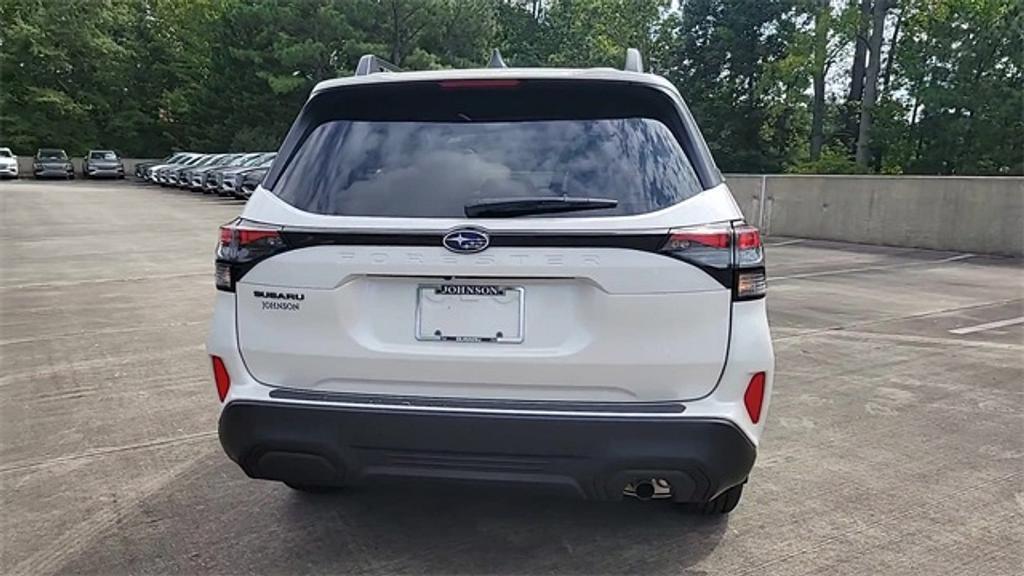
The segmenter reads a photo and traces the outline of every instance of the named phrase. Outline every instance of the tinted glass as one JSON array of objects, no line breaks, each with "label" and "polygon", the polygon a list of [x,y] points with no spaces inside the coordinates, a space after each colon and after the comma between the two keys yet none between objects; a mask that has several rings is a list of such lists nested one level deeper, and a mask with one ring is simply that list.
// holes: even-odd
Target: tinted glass
[{"label": "tinted glass", "polygon": [[275,185],[274,192],[297,208],[319,214],[408,217],[464,217],[464,206],[481,200],[563,196],[609,198],[619,201],[617,208],[546,216],[567,217],[640,214],[667,207],[702,191],[700,182],[672,132],[661,121],[645,118],[616,118],[501,122],[329,121],[316,127],[301,145]]},{"label": "tinted glass", "polygon": [[90,159],[97,160],[116,160],[117,156],[115,152],[111,151],[92,151],[90,154]]},{"label": "tinted glass", "polygon": [[0,157],[11,157],[12,155],[10,151],[6,149],[0,149]]},{"label": "tinted glass", "polygon": [[62,150],[52,149],[46,149],[38,151],[38,157],[42,159],[66,159],[67,157],[66,153]]}]

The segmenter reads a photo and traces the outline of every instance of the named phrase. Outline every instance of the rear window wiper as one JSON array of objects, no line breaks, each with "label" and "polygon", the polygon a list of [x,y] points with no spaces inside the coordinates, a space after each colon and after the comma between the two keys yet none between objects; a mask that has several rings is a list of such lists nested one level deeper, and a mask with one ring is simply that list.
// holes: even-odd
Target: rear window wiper
[{"label": "rear window wiper", "polygon": [[464,213],[468,218],[489,217],[502,218],[528,215],[606,209],[618,207],[618,200],[605,198],[573,197],[564,196],[560,197],[541,196],[537,197],[498,199],[485,200],[471,203],[464,206]]}]

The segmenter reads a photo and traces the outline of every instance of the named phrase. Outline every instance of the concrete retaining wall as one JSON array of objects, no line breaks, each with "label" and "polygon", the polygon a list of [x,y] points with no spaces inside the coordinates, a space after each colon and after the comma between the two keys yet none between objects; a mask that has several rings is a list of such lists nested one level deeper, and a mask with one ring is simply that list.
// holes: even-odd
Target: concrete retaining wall
[{"label": "concrete retaining wall", "polygon": [[905,176],[727,175],[726,180],[749,222],[757,224],[767,234],[884,245],[979,253],[1024,256],[1024,177],[929,177]]}]

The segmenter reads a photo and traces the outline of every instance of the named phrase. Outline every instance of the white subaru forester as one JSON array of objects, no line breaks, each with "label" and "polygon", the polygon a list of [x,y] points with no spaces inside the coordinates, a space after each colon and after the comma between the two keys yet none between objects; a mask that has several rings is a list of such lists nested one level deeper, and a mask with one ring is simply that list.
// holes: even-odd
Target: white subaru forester
[{"label": "white subaru forester", "polygon": [[222,407],[218,435],[227,454],[251,477],[282,481],[295,489],[315,491],[387,478],[436,479],[546,485],[596,499],[665,498],[705,513],[727,513],[736,506],[753,465],[772,387],[774,360],[765,305],[765,270],[760,232],[745,222],[679,92],[662,77],[644,73],[633,50],[624,69],[514,69],[498,64],[480,69],[398,73],[370,55],[363,58],[355,76],[319,83],[294,122],[269,173],[238,219],[222,227],[216,257],[217,299],[207,346]]}]

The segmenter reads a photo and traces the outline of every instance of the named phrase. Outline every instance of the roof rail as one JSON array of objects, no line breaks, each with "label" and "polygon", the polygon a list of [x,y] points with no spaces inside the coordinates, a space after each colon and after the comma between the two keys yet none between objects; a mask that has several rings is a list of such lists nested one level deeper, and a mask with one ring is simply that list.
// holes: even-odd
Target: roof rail
[{"label": "roof rail", "polygon": [[365,54],[359,59],[354,76],[365,76],[371,74],[383,72],[401,72],[402,69],[388,61],[371,54]]},{"label": "roof rail", "polygon": [[626,52],[626,59],[624,69],[626,71],[644,73],[642,56],[639,50],[635,48],[628,48]]},{"label": "roof rail", "polygon": [[500,52],[496,47],[492,51],[490,59],[487,68],[508,68],[502,57]]}]

